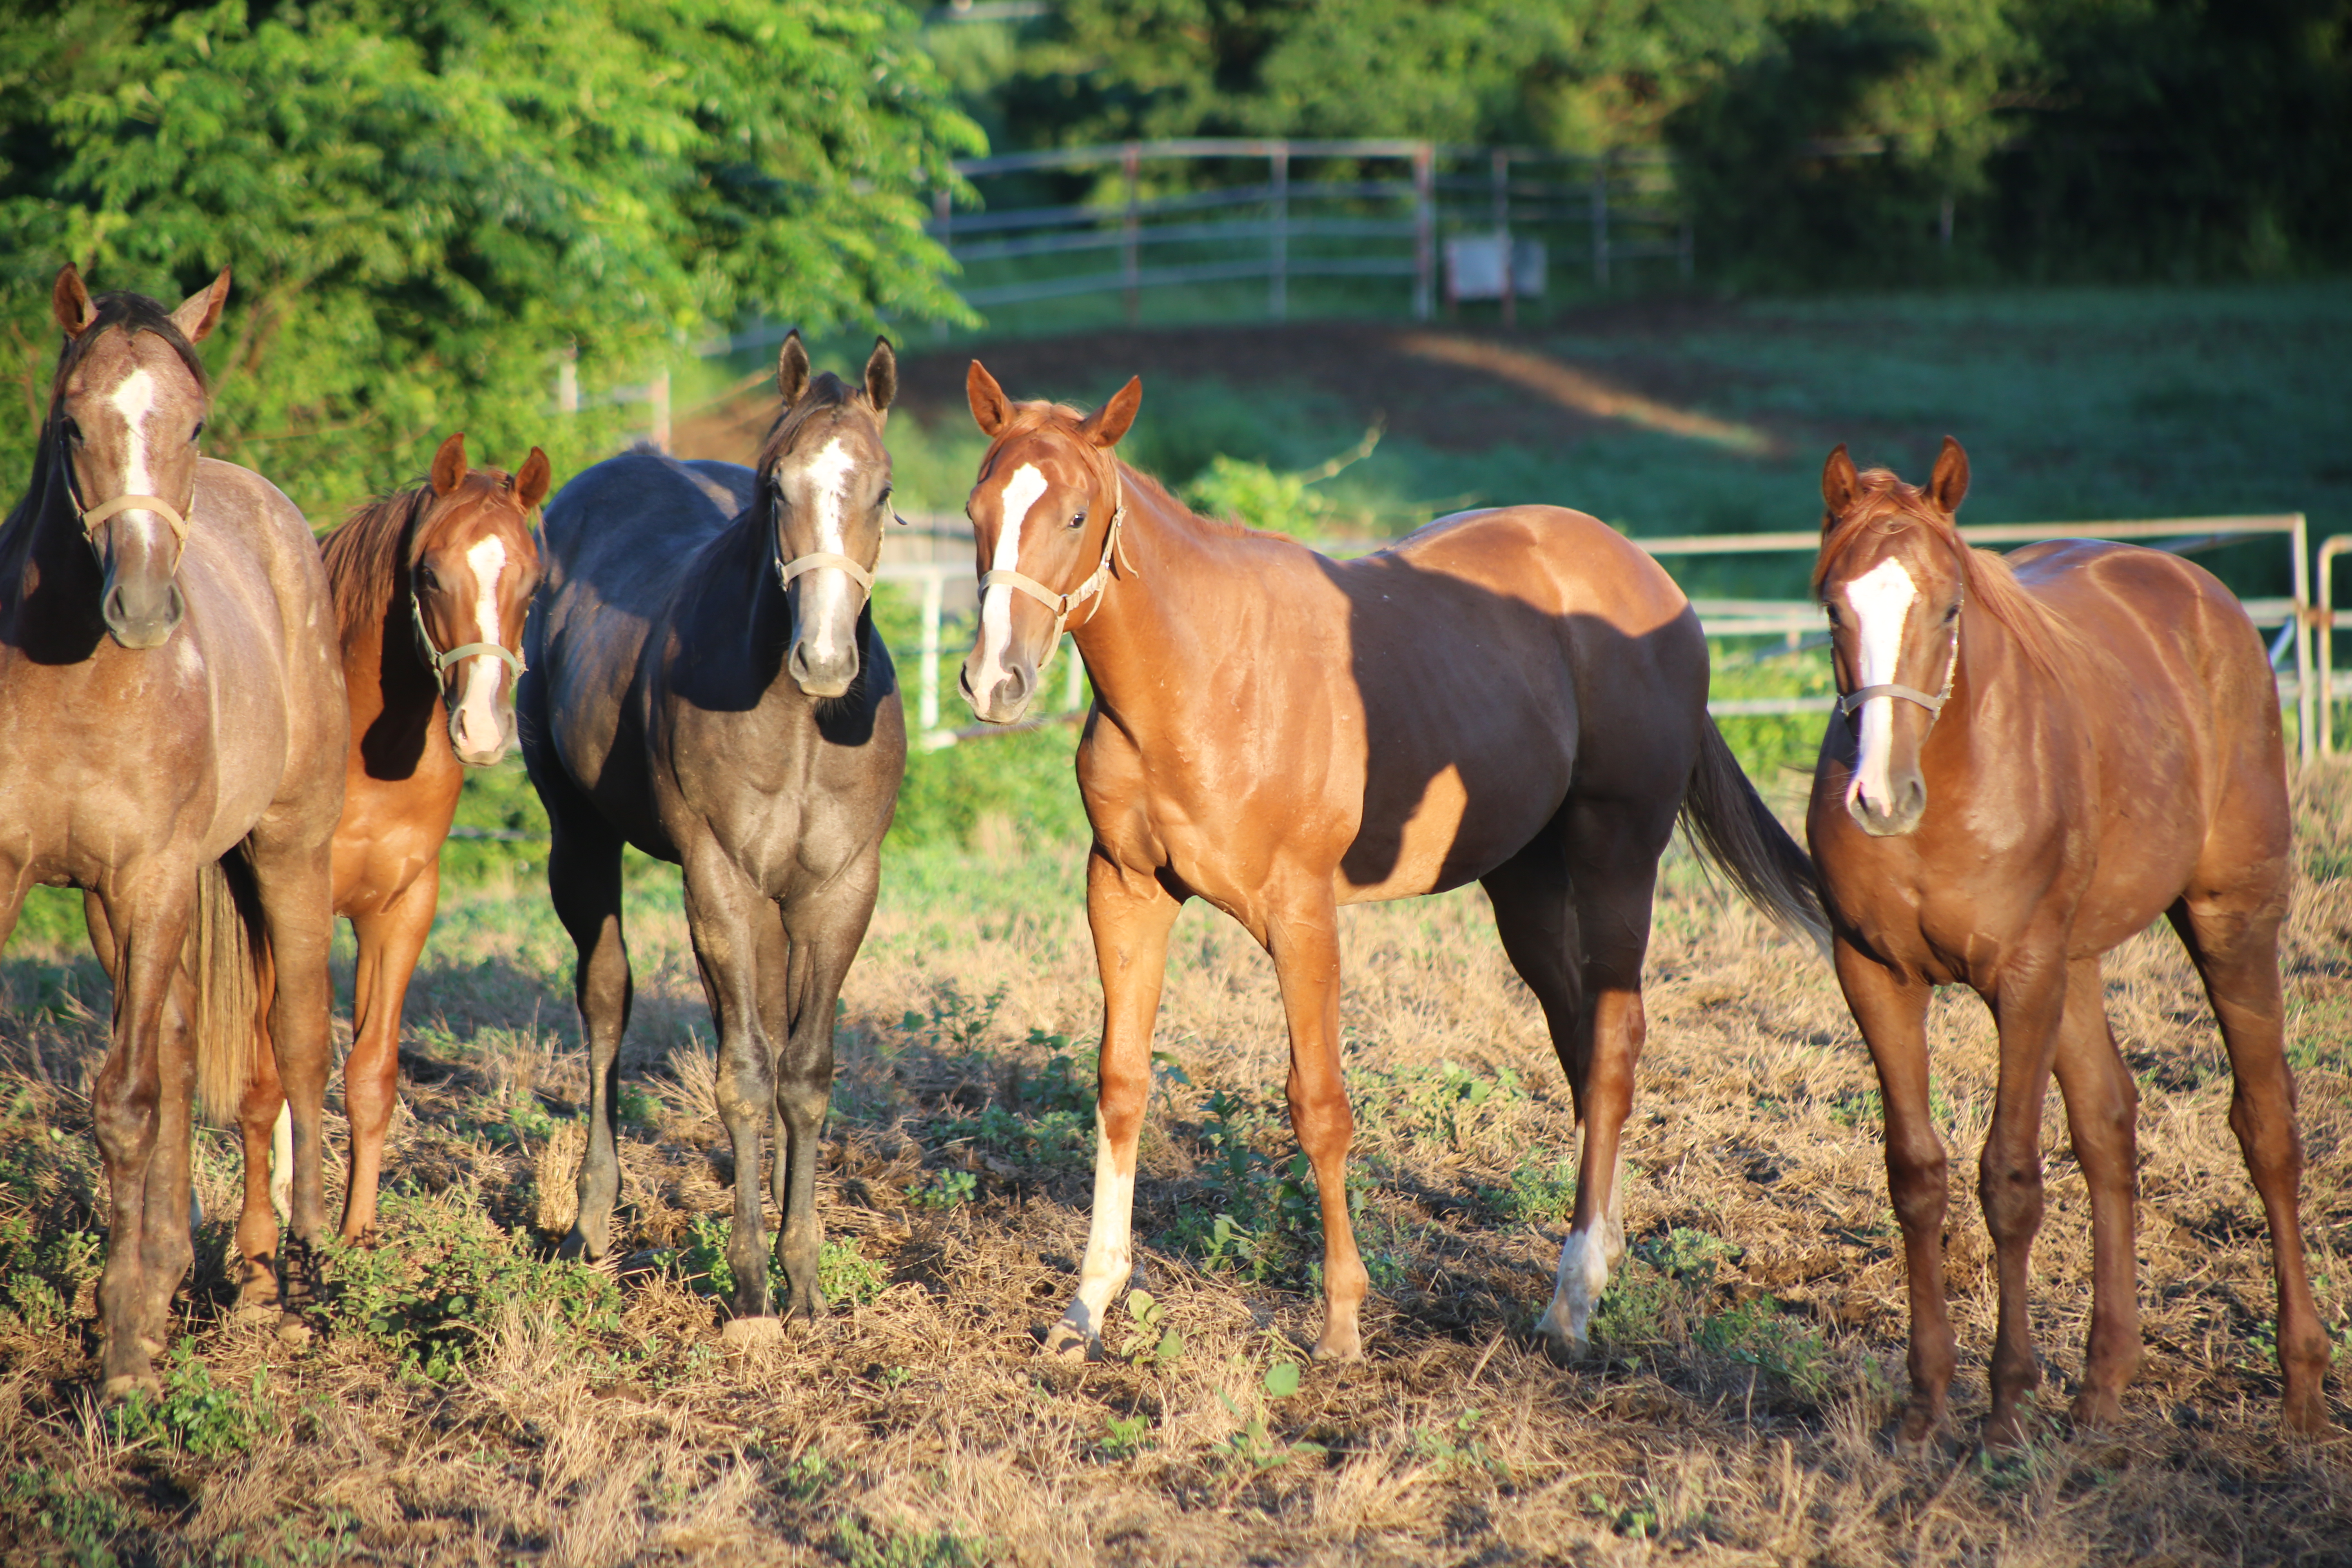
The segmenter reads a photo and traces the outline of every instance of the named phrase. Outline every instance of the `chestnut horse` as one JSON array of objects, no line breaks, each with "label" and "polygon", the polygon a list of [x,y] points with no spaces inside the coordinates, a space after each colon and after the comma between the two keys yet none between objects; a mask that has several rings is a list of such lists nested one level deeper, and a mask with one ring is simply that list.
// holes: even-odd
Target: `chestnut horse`
[{"label": "chestnut horse", "polygon": [[[112,1044],[91,1093],[92,1117],[109,1182],[107,1260],[99,1290],[103,1393],[152,1388],[173,1289],[191,1261],[190,1121],[195,1089],[222,1115],[244,1095],[266,1014],[278,1071],[291,1089],[292,1238],[285,1252],[290,1298],[306,1296],[324,1218],[320,1134],[329,1055],[330,842],[341,802],[346,711],[325,577],[306,520],[278,490],[250,470],[200,456],[209,387],[194,347],[215,325],[228,290],[228,273],[172,311],[128,292],[90,297],[70,266],[56,280],[52,310],[65,338],[27,491],[0,531],[0,942],[34,883],[82,888],[92,945],[113,983]],[[266,1209],[238,1229],[248,1300],[276,1299],[278,1226]]]},{"label": "chestnut horse", "polygon": [[1786,925],[1819,929],[1810,863],[1751,788],[1706,712],[1709,658],[1696,616],[1653,558],[1593,517],[1528,505],[1449,516],[1365,560],[1337,563],[1285,537],[1203,521],[1112,455],[1141,400],[1135,379],[1090,417],[1045,402],[1013,405],[977,361],[968,374],[969,405],[990,445],[970,500],[982,584],[981,625],[962,684],[982,720],[1018,720],[1066,624],[1095,684],[1076,770],[1093,833],[1087,903],[1105,997],[1093,1221],[1076,1296],[1047,1341],[1051,1352],[1093,1353],[1108,1308],[1128,1278],[1136,1157],[1169,931],[1184,900],[1199,896],[1237,920],[1273,957],[1289,1027],[1291,1123],[1317,1177],[1325,1248],[1321,1358],[1357,1359],[1367,1277],[1351,1234],[1343,1170],[1353,1125],[1339,1071],[1339,904],[1423,895],[1481,880],[1510,961],[1541,1004],[1585,1131],[1574,1214],[1540,1335],[1561,1360],[1584,1349],[1590,1314],[1622,1247],[1619,1142],[1645,1026],[1640,988],[1657,862],[1680,816],[1744,892]]},{"label": "chestnut horse", "polygon": [[[398,1042],[404,994],[436,913],[440,851],[449,831],[467,766],[495,766],[515,743],[514,693],[525,616],[540,576],[535,516],[551,479],[547,457],[534,447],[519,474],[468,468],[462,433],[440,445],[427,481],[360,508],[321,542],[340,630],[352,724],[342,816],[333,840],[333,911],[351,921],[357,942],[353,1042],[344,1065],[350,1167],[341,1237],[361,1241],[373,1231],[383,1140],[397,1099]],[[248,1210],[283,1198],[282,1186],[264,1193],[259,1159],[274,1117],[283,1136],[282,1092],[264,1064],[244,1105]]]},{"label": "chestnut horse", "polygon": [[830,1100],[835,998],[867,927],[878,887],[879,854],[905,764],[905,726],[895,674],[867,604],[892,486],[882,426],[897,384],[892,350],[877,340],[859,386],[816,375],[795,332],[779,354],[782,410],[751,469],[719,462],[680,463],[646,449],[604,461],[570,481],[546,510],[547,580],[526,632],[530,667],[520,693],[524,758],[551,819],[550,893],[579,954],[574,985],[591,1061],[591,1105],[576,1224],[562,1247],[565,1257],[603,1257],[617,1191],[617,1062],[632,993],[621,921],[623,844],[682,866],[686,917],[719,1037],[718,1108],[733,1148],[732,1339],[773,1331],[759,1188],[764,1130],[779,1130],[772,1192],[782,1219],[775,1245],[795,1318],[824,1310],[816,1276],[822,1237],[813,1195],[818,1136]]},{"label": "chestnut horse", "polygon": [[1948,437],[1923,489],[1883,469],[1858,474],[1843,445],[1831,454],[1822,483],[1827,511],[1814,584],[1831,621],[1841,713],[1825,737],[1808,815],[1841,984],[1883,1085],[1890,1193],[1904,1233],[1913,1326],[1903,1441],[1916,1444],[1943,1423],[1956,1352],[1941,1265],[1948,1159],[1931,1122],[1924,1017],[1933,985],[1967,984],[1985,1000],[1998,1025],[2000,1070],[1978,1189],[1997,1253],[2000,1302],[1987,1438],[2003,1444],[2022,1436],[2019,1399],[2040,1382],[2027,1310],[2028,1254],[2043,1213],[2040,1119],[2053,1068],[2091,1203],[2095,1300],[2075,1420],[2113,1420],[2140,1353],[2135,1288],[2136,1088],[2103,1013],[2101,955],[2165,915],[2181,938],[2214,1006],[2235,1079],[2230,1120],[2265,1209],[2273,1245],[2286,1425],[2305,1431],[2322,1426],[2327,1345],[2307,1282],[2297,1208],[2301,1162],[2276,952],[2291,879],[2290,817],[2278,702],[2263,642],[2242,607],[2212,576],[2177,555],[2124,545],[2074,542],[2036,544],[2005,558],[1965,546],[1952,521],[1969,483],[1966,455]]}]

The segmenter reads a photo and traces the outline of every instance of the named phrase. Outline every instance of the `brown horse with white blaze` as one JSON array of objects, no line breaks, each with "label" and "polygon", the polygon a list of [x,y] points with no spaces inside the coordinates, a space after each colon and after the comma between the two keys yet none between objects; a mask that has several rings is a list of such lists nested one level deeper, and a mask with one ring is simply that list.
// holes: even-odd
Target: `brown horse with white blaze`
[{"label": "brown horse with white blaze", "polygon": [[[439,854],[449,834],[467,768],[496,765],[516,743],[514,700],[524,621],[541,574],[535,528],[552,473],[543,451],[534,447],[519,472],[468,468],[462,432],[441,444],[425,481],[361,507],[321,542],[337,617],[352,723],[343,810],[333,841],[333,909],[352,922],[357,944],[353,1042],[345,1062],[345,1105],[350,1125],[349,1177],[341,1236],[360,1241],[373,1230],[383,1142],[398,1095],[398,1041],[404,995],[437,910]],[[243,1106],[248,1212],[284,1197],[264,1190],[273,1118],[283,1136],[282,1094],[265,1063]]]},{"label": "brown horse with white blaze", "polygon": [[[261,1017],[292,1100],[290,1294],[303,1296],[324,1220],[320,1129],[329,1051],[330,842],[340,806],[347,717],[324,574],[307,522],[291,502],[256,473],[201,455],[210,388],[194,348],[217,322],[230,287],[227,272],[173,311],[133,293],[90,296],[75,268],[64,268],[52,295],[64,342],[26,495],[0,528],[0,942],[33,884],[81,888],[92,945],[113,983],[112,1042],[91,1092],[92,1119],[108,1178],[106,1267],[99,1289],[103,1393],[152,1388],[174,1289],[190,1263],[190,1123],[197,1081],[216,1111],[241,1097],[262,1040]],[[238,1235],[239,1250],[267,1275],[279,1254],[278,1225],[268,1213]]]},{"label": "brown horse with white blaze", "polygon": [[1134,380],[1091,416],[1044,402],[1013,405],[977,362],[968,374],[969,405],[991,444],[970,499],[982,583],[981,626],[963,685],[982,720],[1015,721],[1066,625],[1097,691],[1076,763],[1093,836],[1087,902],[1105,997],[1093,1222],[1077,1291],[1047,1348],[1089,1352],[1131,1268],[1129,1239],[1137,1152],[1169,931],[1183,900],[1199,896],[1236,919],[1272,955],[1289,1026],[1291,1122],[1316,1175],[1324,1235],[1325,1321],[1316,1354],[1357,1359],[1367,1277],[1351,1234],[1343,1169],[1353,1130],[1339,1056],[1339,906],[1484,883],[1508,956],[1542,1006],[1585,1131],[1575,1209],[1541,1334],[1556,1357],[1576,1354],[1622,1238],[1619,1143],[1645,1030],[1640,988],[1657,862],[1680,816],[1747,895],[1791,927],[1817,925],[1810,863],[1750,787],[1706,712],[1709,659],[1696,617],[1674,581],[1639,548],[1589,515],[1527,505],[1446,517],[1371,557],[1340,564],[1288,539],[1202,520],[1112,455],[1141,401]]},{"label": "brown horse with white blaze", "polygon": [[2197,565],[2164,552],[2080,541],[2037,544],[2005,558],[1967,547],[1952,520],[1969,484],[1966,454],[1948,437],[1924,489],[1881,469],[1860,473],[1840,445],[1822,474],[1826,517],[1814,584],[1831,620],[1841,711],[1825,737],[1808,815],[1841,984],[1872,1053],[1884,1094],[1890,1194],[1904,1234],[1913,1328],[1902,1441],[1918,1444],[1944,1423],[1957,1344],[1945,1301],[1942,1249],[1948,1160],[1930,1120],[1925,1015],[1935,984],[1966,984],[1985,1000],[1998,1025],[2000,1069],[1978,1188],[1997,1253],[2000,1303],[1987,1439],[2008,1444],[2023,1436],[2021,1399],[2041,1381],[2026,1309],[2029,1252],[2042,1215],[2040,1116],[2054,1070],[2091,1203],[2095,1301],[2075,1420],[2113,1420],[2140,1353],[2134,1253],[2137,1089],[2103,1012],[2102,955],[2163,916],[2181,937],[2214,1007],[2235,1079],[2230,1120],[2263,1205],[2273,1242],[2286,1425],[2306,1432],[2324,1426],[2326,1345],[2306,1277],[2297,1205],[2301,1162],[2276,949],[2293,869],[2279,703],[2260,636],[2228,590]]}]

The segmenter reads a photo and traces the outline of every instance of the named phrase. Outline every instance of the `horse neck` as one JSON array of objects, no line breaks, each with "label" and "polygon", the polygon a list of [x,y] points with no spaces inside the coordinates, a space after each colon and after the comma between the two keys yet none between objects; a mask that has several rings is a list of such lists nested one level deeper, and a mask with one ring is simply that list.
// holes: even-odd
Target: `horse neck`
[{"label": "horse neck", "polygon": [[[2016,634],[1989,609],[1972,602],[1963,608],[1950,698],[1930,737],[1930,746],[1938,732],[1948,737],[1948,746],[1935,749],[1937,764],[1968,772],[2002,765],[2002,757],[2014,751],[2015,737],[1997,732],[1989,717],[1989,697],[1996,688],[2013,691],[2019,682],[2033,678],[2034,668]],[[2010,701],[2002,706],[2014,719],[2022,715],[2028,722],[2042,710],[2042,704]],[[1927,765],[1928,752],[1923,748],[1922,766]]]},{"label": "horse neck", "polygon": [[103,636],[100,602],[103,583],[102,569],[82,531],[65,465],[58,458],[51,424],[44,422],[27,496],[0,540],[0,607],[16,625],[10,641],[22,642],[22,616],[38,615],[47,634]]},{"label": "horse neck", "polygon": [[1110,579],[1094,602],[1094,614],[1079,609],[1072,637],[1103,706],[1115,712],[1129,711],[1150,692],[1165,689],[1169,669],[1198,668],[1214,630],[1207,617],[1192,612],[1211,596],[1202,591],[1203,584],[1213,580],[1218,596],[1252,591],[1251,580],[1223,559],[1227,537],[1158,491],[1136,483],[1133,470],[1118,463],[1128,510]]}]

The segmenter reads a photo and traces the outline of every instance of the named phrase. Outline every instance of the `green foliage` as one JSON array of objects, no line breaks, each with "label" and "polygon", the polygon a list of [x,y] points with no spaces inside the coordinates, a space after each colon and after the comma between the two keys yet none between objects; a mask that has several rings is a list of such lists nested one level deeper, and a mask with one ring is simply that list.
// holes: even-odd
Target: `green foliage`
[{"label": "green foliage", "polygon": [[853,1568],[976,1568],[990,1557],[984,1543],[968,1540],[948,1528],[934,1531],[898,1530],[870,1524],[854,1516],[843,1519],[832,1542],[836,1553]]},{"label": "green foliage", "polygon": [[34,1214],[20,1212],[0,1216],[0,1297],[16,1325],[34,1333],[52,1331],[70,1322],[81,1290],[96,1281],[104,1265],[104,1237],[95,1229],[69,1228],[48,1224]]},{"label": "green foliage", "polygon": [[[563,473],[609,447],[627,416],[593,406],[562,427],[550,418],[556,355],[576,342],[583,390],[593,395],[667,362],[690,337],[756,315],[803,322],[871,321],[877,310],[962,318],[941,281],[942,254],[921,232],[928,186],[980,138],[950,105],[906,8],[888,0],[560,0],[555,4],[333,0],[307,7],[69,0],[58,16],[16,10],[0,26],[0,321],[29,404],[45,389],[56,338],[46,302],[58,263],[74,258],[100,288],[134,288],[173,302],[226,264],[237,275],[227,320],[205,352],[219,383],[207,449],[269,474],[314,516],[413,477],[449,429],[467,429],[480,460],[517,465],[531,443],[548,447]],[[0,471],[24,471],[31,434],[16,421],[0,437]]]},{"label": "green foliage", "polygon": [[1114,1416],[1108,1419],[1104,1436],[1098,1441],[1097,1447],[1106,1458],[1117,1459],[1133,1457],[1150,1446],[1148,1435],[1152,1426],[1152,1418],[1147,1415],[1139,1413],[1122,1417]]},{"label": "green foliage", "polygon": [[[119,1561],[113,1545],[135,1522],[125,1503],[110,1491],[93,1489],[84,1481],[57,1470],[37,1468],[11,1473],[0,1493],[0,1516],[28,1521],[65,1551],[62,1560],[40,1552],[38,1561],[68,1561],[83,1568],[114,1568]],[[19,1541],[18,1548],[37,1547],[37,1542]]]},{"label": "green foliage", "polygon": [[326,1310],[337,1329],[377,1341],[404,1372],[436,1383],[449,1383],[462,1373],[480,1337],[509,1304],[558,1321],[571,1332],[585,1334],[616,1331],[622,1309],[618,1290],[611,1277],[581,1264],[535,1256],[527,1238],[506,1232],[473,1205],[446,1206],[407,1194],[391,1191],[380,1199],[381,1244],[373,1248],[344,1247],[330,1252]]},{"label": "green foliage", "polygon": [[1328,1451],[1323,1445],[1308,1441],[1288,1441],[1272,1433],[1263,1415],[1246,1412],[1221,1388],[1216,1394],[1220,1402],[1239,1425],[1236,1429],[1211,1447],[1211,1453],[1234,1469],[1250,1473],[1263,1473],[1297,1459],[1321,1459]]},{"label": "green foliage", "polygon": [[942,1118],[930,1124],[942,1140],[969,1139],[983,1149],[1004,1158],[1032,1162],[1054,1171],[1083,1168],[1092,1156],[1092,1115],[1073,1110],[1050,1110],[1033,1118],[992,1103],[973,1116]]},{"label": "green foliage", "polygon": [[[1011,829],[1004,849],[1086,841],[1091,837],[1073,773],[1074,731],[1058,724],[987,737],[938,751],[912,750],[887,843],[890,849],[933,844],[971,847],[984,822],[993,819]],[[959,721],[946,704],[963,702],[952,685],[958,654],[943,659],[942,716],[949,724]],[[1057,693],[1063,672],[1057,662],[1045,675],[1045,692]],[[1071,657],[1066,648],[1055,659]]]},{"label": "green foliage", "polygon": [[882,1266],[866,1258],[856,1243],[845,1239],[829,1239],[821,1245],[817,1282],[821,1293],[829,1304],[863,1306],[873,1302],[888,1288],[889,1280]]},{"label": "green foliage", "polygon": [[[672,1263],[682,1281],[700,1295],[725,1300],[733,1295],[735,1278],[726,1255],[732,1230],[731,1213],[700,1215],[689,1222],[686,1237]],[[829,1305],[866,1305],[878,1299],[889,1285],[887,1271],[866,1257],[853,1240],[835,1238],[823,1242],[819,1255],[817,1289]],[[789,1287],[782,1268],[772,1253],[768,1261],[771,1295],[780,1299]]]},{"label": "green foliage", "polygon": [[1551,1162],[1531,1152],[1512,1172],[1509,1187],[1500,1194],[1499,1206],[1507,1218],[1520,1223],[1538,1226],[1567,1221],[1573,1208],[1577,1187],[1577,1164],[1573,1155],[1562,1155]]},{"label": "green foliage", "polygon": [[1409,1439],[1412,1452],[1451,1474],[1482,1474],[1500,1483],[1510,1480],[1510,1468],[1475,1433],[1484,1413],[1474,1407],[1462,1413],[1448,1424],[1437,1426],[1415,1426],[1410,1429]]},{"label": "green foliage", "polygon": [[945,1211],[974,1200],[978,1195],[978,1177],[969,1170],[942,1170],[932,1173],[924,1180],[908,1187],[906,1192],[909,1202],[919,1207]]},{"label": "green foliage", "polygon": [[196,1356],[193,1339],[184,1338],[173,1346],[163,1375],[163,1389],[160,1398],[143,1390],[134,1391],[122,1404],[110,1407],[106,1415],[116,1436],[126,1443],[151,1443],[204,1459],[244,1451],[278,1429],[278,1418],[267,1396],[268,1369],[257,1368],[247,1390],[214,1384],[205,1363]]},{"label": "green foliage", "polygon": [[1165,1368],[1182,1357],[1187,1344],[1181,1331],[1167,1321],[1167,1310],[1147,1291],[1137,1288],[1129,1292],[1126,1302],[1134,1330],[1121,1353],[1131,1363]]}]

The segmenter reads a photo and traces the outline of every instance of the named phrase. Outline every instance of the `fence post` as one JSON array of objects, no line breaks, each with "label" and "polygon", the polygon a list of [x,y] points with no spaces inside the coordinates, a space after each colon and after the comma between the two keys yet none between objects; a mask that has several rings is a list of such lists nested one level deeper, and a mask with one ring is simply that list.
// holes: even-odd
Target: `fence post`
[{"label": "fence post", "polygon": [[1434,235],[1433,171],[1434,147],[1430,142],[1418,142],[1412,154],[1413,181],[1415,191],[1415,278],[1413,296],[1414,319],[1427,321],[1433,312]]},{"label": "fence post", "polygon": [[922,631],[919,720],[919,734],[928,736],[940,726],[940,702],[939,692],[941,617],[944,574],[935,571],[925,576],[922,597]]},{"label": "fence post", "polygon": [[1286,288],[1289,152],[1286,142],[1277,142],[1270,156],[1273,220],[1268,308],[1271,318],[1278,321],[1286,319]]},{"label": "fence post", "polygon": [[1593,275],[1596,287],[1606,289],[1610,282],[1610,253],[1607,195],[1610,154],[1604,153],[1594,163],[1590,198]]},{"label": "fence post", "polygon": [[567,344],[559,363],[557,387],[558,413],[567,417],[577,414],[580,405],[577,366],[577,346],[575,342]]},{"label": "fence post", "polygon": [[2321,544],[2317,558],[2318,588],[2314,608],[2319,634],[2318,668],[2319,689],[2318,749],[2322,757],[2334,755],[2334,652],[2333,563],[2342,546],[2352,545],[2352,535],[2336,535]]},{"label": "fence post", "polygon": [[2315,697],[2310,631],[2312,619],[2306,521],[2303,513],[2294,514],[2292,539],[2294,552],[2293,585],[2295,635],[2294,640],[2298,683],[2297,706],[2299,731],[2298,757],[2306,763],[2316,754],[2316,739],[2314,729]]},{"label": "fence post", "polygon": [[1132,326],[1139,320],[1139,283],[1138,188],[1139,145],[1130,141],[1123,146],[1122,163],[1125,188],[1125,210],[1123,226],[1123,270],[1127,321]]},{"label": "fence post", "polygon": [[1516,273],[1509,223],[1508,176],[1509,153],[1504,150],[1496,148],[1490,155],[1494,225],[1501,254],[1501,317],[1505,327],[1516,327]]},{"label": "fence post", "polygon": [[666,365],[656,371],[652,379],[648,389],[652,407],[651,434],[652,444],[665,455],[671,450],[671,414],[670,373]]}]

